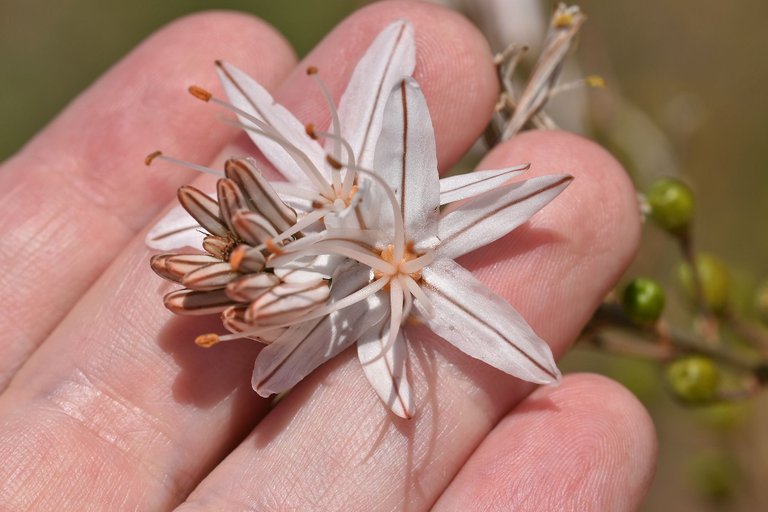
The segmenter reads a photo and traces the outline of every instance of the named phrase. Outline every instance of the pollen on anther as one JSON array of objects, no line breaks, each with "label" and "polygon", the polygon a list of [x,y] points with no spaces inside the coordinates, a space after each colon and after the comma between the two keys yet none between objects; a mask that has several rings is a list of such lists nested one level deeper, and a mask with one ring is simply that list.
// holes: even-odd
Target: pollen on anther
[{"label": "pollen on anther", "polygon": [[144,161],[146,166],[150,166],[155,159],[160,156],[162,156],[162,152],[160,151],[155,151],[146,156]]},{"label": "pollen on anther", "polygon": [[312,123],[308,123],[305,127],[305,131],[308,136],[314,140],[317,140],[317,137],[314,126]]},{"label": "pollen on anther", "polygon": [[318,73],[318,68],[315,66],[308,66],[306,70],[306,74],[309,75],[314,75]]},{"label": "pollen on anther", "polygon": [[199,346],[206,348],[208,348],[220,342],[220,336],[214,333],[210,333],[208,334],[204,334],[199,336],[195,339],[195,343]]},{"label": "pollen on anther", "polygon": [[193,85],[188,88],[189,93],[196,98],[201,100],[207,102],[212,98],[212,94],[206,90],[196,85]]}]

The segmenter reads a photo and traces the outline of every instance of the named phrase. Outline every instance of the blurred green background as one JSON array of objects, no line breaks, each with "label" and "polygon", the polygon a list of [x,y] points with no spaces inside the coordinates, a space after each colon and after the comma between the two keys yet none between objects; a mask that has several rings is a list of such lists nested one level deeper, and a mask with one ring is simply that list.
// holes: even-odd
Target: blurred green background
[{"label": "blurred green background", "polygon": [[[586,0],[580,4],[589,16],[576,55],[584,72],[606,76],[608,89],[589,93],[601,130],[600,139],[615,149],[641,186],[657,175],[678,174],[694,185],[700,206],[695,234],[699,247],[722,256],[730,265],[744,303],[757,282],[767,277],[768,170],[768,93],[767,31],[768,3],[763,0],[720,1]],[[237,9],[255,13],[282,30],[300,55],[305,53],[344,15],[365,2],[357,0],[327,2],[304,0],[271,1],[263,0],[107,1],[87,0],[0,0],[0,113],[0,160],[7,158],[93,80],[152,31],[182,14],[207,9]],[[672,403],[659,384],[659,368],[579,349],[564,364],[569,370],[600,370],[626,383],[650,407],[659,431],[661,450],[659,472],[645,510],[757,510],[768,501],[768,486],[761,484],[768,472],[768,421],[765,396],[746,405],[691,410]],[[648,227],[642,255],[629,274],[645,274],[671,282],[677,260],[672,245]],[[634,147],[640,155],[626,154],[619,141]]]}]

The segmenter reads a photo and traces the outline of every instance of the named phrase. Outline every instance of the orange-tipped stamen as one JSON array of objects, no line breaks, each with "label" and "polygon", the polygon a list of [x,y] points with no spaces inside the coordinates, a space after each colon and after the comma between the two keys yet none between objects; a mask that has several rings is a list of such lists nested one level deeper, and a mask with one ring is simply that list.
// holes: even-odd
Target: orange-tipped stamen
[{"label": "orange-tipped stamen", "polygon": [[[307,73],[312,76],[325,100],[331,117],[332,131],[334,136],[330,139],[333,140],[333,149],[332,154],[337,160],[341,159],[341,142],[342,138],[340,122],[337,109],[333,99],[324,83],[317,74],[317,68],[312,67],[312,73],[308,68]],[[333,181],[333,187],[338,194],[342,191],[342,183],[338,174],[334,173],[332,177]]]},{"label": "orange-tipped stamen", "polygon": [[313,140],[317,140],[317,135],[315,131],[314,125],[312,123],[308,123],[305,127],[305,131],[309,137],[313,139]]},{"label": "orange-tipped stamen", "polygon": [[213,95],[208,91],[196,85],[193,85],[188,88],[188,91],[191,95],[200,100],[206,102],[210,101]]},{"label": "orange-tipped stamen", "polygon": [[332,168],[338,170],[342,169],[343,165],[343,164],[336,159],[330,155],[326,155],[326,160]]},{"label": "orange-tipped stamen", "polygon": [[273,254],[278,255],[280,255],[284,253],[283,249],[278,246],[274,241],[270,239],[265,242],[265,245],[268,251]]},{"label": "orange-tipped stamen", "polygon": [[164,155],[161,151],[157,151],[152,153],[145,158],[145,164],[150,165],[154,160],[159,159],[181,167],[194,170],[205,174],[209,174],[218,177],[224,177],[224,173],[221,171],[182,160]]},{"label": "orange-tipped stamen", "polygon": [[306,74],[311,76],[312,75],[316,75],[318,72],[318,68],[315,66],[308,66],[306,70]]},{"label": "orange-tipped stamen", "polygon": [[234,248],[230,254],[229,261],[230,265],[234,271],[238,271],[241,264],[246,255],[247,249],[241,245]]},{"label": "orange-tipped stamen", "polygon": [[220,336],[216,334],[212,333],[207,333],[209,334],[204,334],[196,337],[195,342],[198,346],[208,348],[222,341]]},{"label": "orange-tipped stamen", "polygon": [[161,156],[162,156],[162,152],[158,150],[151,153],[145,157],[144,161],[146,166],[150,166],[155,159]]}]

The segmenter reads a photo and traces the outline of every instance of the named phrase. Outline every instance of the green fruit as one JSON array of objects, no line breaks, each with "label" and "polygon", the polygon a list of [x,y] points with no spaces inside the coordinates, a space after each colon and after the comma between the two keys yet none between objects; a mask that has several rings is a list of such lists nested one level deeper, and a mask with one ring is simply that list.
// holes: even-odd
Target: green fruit
[{"label": "green fruit", "polygon": [[662,228],[673,233],[680,233],[687,230],[693,219],[695,207],[694,195],[690,187],[678,180],[670,178],[666,178],[657,181],[652,185],[646,196],[651,209],[651,217]]},{"label": "green fruit", "polygon": [[659,318],[665,306],[665,296],[664,291],[660,284],[652,279],[644,278],[636,278],[627,285],[622,296],[622,305],[626,313],[633,322],[643,325],[655,323]]},{"label": "green fruit", "polygon": [[696,404],[713,402],[717,397],[720,375],[718,368],[711,359],[701,356],[685,356],[668,365],[666,372],[668,381],[675,395],[683,401]]},{"label": "green fruit", "polygon": [[[727,267],[723,261],[716,257],[705,253],[697,254],[695,259],[706,305],[715,313],[721,313],[725,311],[729,301],[731,277]],[[696,300],[692,270],[689,264],[683,264],[679,271],[679,277],[692,299]]]}]

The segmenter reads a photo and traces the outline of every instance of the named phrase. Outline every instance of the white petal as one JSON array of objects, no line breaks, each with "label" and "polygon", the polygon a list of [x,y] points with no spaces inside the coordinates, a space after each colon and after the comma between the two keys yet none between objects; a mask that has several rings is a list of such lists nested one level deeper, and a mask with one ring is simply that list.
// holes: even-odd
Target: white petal
[{"label": "white petal", "polygon": [[[288,390],[319,366],[345,349],[359,339],[360,335],[382,319],[387,310],[384,304],[375,293],[366,300],[335,312],[319,319],[314,319],[290,328],[276,340],[260,352],[256,360],[252,381],[253,388],[263,397]],[[343,277],[337,277],[331,290],[331,301],[340,300],[369,283],[370,271],[366,266],[357,265],[346,271]]]},{"label": "white petal", "polygon": [[444,215],[440,220],[438,237],[441,241],[439,250],[440,256],[453,259],[497,240],[525,222],[566,188],[573,178],[568,175],[549,175],[507,185],[466,202],[456,209]]},{"label": "white petal", "polygon": [[[405,224],[406,238],[418,242],[436,236],[439,204],[439,181],[434,133],[426,101],[420,88],[414,80],[408,79],[400,82],[392,91],[385,110],[385,117],[381,134],[377,143],[374,168],[393,190],[400,203],[400,208]],[[381,212],[380,222],[393,219],[391,211]]]},{"label": "white petal", "polygon": [[530,168],[530,164],[525,164],[517,166],[495,170],[483,170],[447,177],[440,179],[440,204],[441,206],[449,203],[469,198],[495,189],[504,184],[510,179],[522,173]]},{"label": "white petal", "polygon": [[423,271],[422,287],[434,307],[433,317],[424,316],[426,322],[433,331],[465,353],[509,374],[534,383],[545,384],[559,381],[561,375],[555,363],[549,346],[537,336],[523,318],[505,300],[494,293],[473,277],[471,273],[450,259],[439,259]]},{"label": "white petal", "polygon": [[204,238],[208,234],[203,232],[201,227],[189,214],[182,206],[178,205],[170,210],[147,234],[145,240],[145,245],[151,249],[166,251],[188,247],[200,249]]},{"label": "white petal", "polygon": [[[221,82],[231,103],[235,106],[272,126],[279,134],[307,155],[317,169],[323,172],[325,165],[325,154],[321,146],[307,135],[303,124],[284,107],[276,102],[266,90],[252,78],[242,71],[228,63],[222,63],[217,70]],[[251,131],[246,131],[252,140],[273,165],[291,182],[307,182],[306,175],[290,155],[281,145],[274,141]],[[243,116],[239,116],[242,123],[252,126],[251,122]]]},{"label": "white petal", "polygon": [[357,64],[339,104],[339,116],[341,123],[342,136],[349,142],[360,166],[368,168],[372,167],[376,141],[381,130],[383,112],[390,92],[399,80],[412,74],[415,64],[415,46],[412,26],[407,21],[399,20],[388,25],[376,38]]},{"label": "white petal", "polygon": [[407,419],[412,417],[415,412],[414,400],[407,377],[408,348],[402,329],[393,342],[387,347],[390,325],[389,316],[385,316],[381,322],[364,332],[357,344],[358,356],[366,377],[380,398],[396,415]]}]

